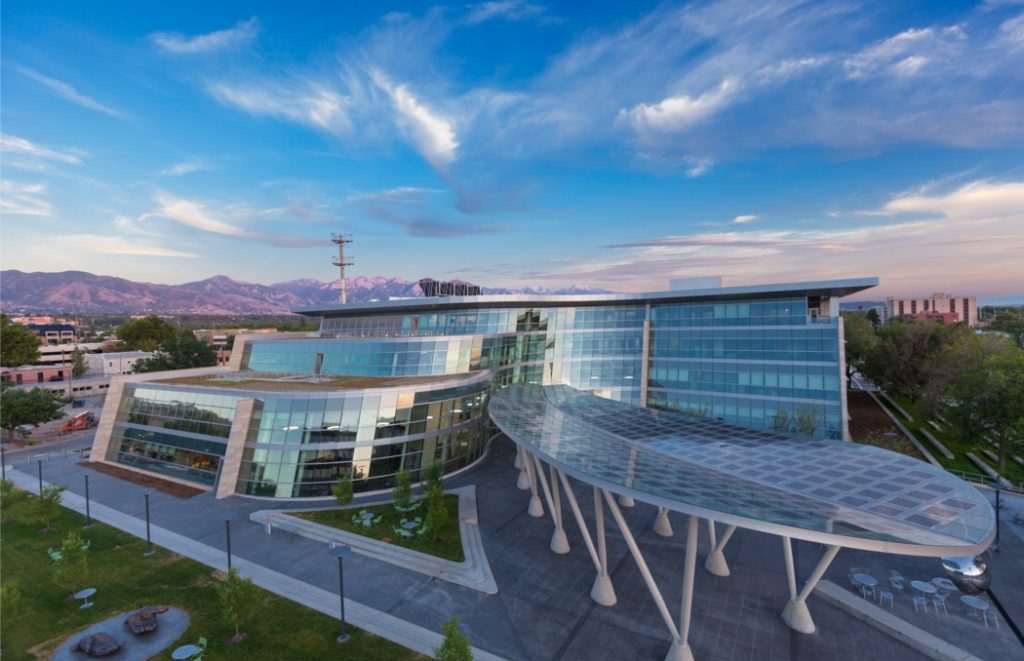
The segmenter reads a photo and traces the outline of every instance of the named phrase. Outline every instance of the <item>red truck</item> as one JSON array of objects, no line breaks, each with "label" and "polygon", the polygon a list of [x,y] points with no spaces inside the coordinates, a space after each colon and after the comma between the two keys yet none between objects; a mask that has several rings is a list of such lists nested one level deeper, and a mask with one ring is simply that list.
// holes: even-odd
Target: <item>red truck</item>
[{"label": "red truck", "polygon": [[61,433],[88,429],[96,425],[96,420],[93,412],[85,411],[74,416],[65,422],[61,428]]}]

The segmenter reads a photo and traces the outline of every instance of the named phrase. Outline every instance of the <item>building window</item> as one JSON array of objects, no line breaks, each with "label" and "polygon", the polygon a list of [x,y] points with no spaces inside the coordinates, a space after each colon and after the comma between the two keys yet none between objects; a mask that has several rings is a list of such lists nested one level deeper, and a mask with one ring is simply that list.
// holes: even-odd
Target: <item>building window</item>
[{"label": "building window", "polygon": [[911,304],[911,314],[916,314],[917,312],[917,301],[912,299]]},{"label": "building window", "polygon": [[970,323],[969,314],[969,299],[963,297],[962,302],[962,321]]},{"label": "building window", "polygon": [[899,314],[900,316],[904,315],[904,303],[901,299],[901,301],[899,301]]}]

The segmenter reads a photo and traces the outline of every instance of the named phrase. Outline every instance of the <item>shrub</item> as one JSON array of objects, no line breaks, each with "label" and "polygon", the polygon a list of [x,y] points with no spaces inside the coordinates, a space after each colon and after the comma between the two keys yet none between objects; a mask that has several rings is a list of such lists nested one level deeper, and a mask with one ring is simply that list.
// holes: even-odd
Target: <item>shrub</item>
[{"label": "shrub", "polygon": [[454,616],[442,624],[444,639],[442,645],[434,650],[434,658],[438,661],[472,661],[473,658],[469,638],[459,630],[459,616]]},{"label": "shrub", "polygon": [[2,612],[4,618],[8,623],[15,618],[19,610],[22,594],[17,582],[11,581],[0,586],[0,612]]}]

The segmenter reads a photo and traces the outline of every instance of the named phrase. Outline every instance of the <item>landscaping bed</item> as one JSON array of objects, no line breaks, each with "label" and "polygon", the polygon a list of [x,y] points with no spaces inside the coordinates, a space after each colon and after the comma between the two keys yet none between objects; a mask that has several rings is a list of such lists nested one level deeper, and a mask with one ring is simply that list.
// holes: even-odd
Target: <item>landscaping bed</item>
[{"label": "landscaping bed", "polygon": [[100,462],[82,461],[79,465],[146,488],[151,488],[162,493],[183,499],[189,498],[207,492],[202,489],[159,478],[149,474],[145,474],[109,464]]},{"label": "landscaping bed", "polygon": [[[342,647],[335,640],[341,628],[338,620],[270,593],[268,604],[254,622],[242,628],[249,636],[237,646],[228,645],[234,630],[222,621],[220,604],[213,586],[223,572],[213,572],[209,567],[157,547],[154,556],[144,557],[146,542],[95,521],[91,529],[82,530],[83,516],[62,508],[53,522],[55,532],[40,532],[42,524],[31,511],[35,497],[19,491],[16,502],[3,502],[4,521],[0,526],[0,562],[3,568],[2,585],[17,584],[21,594],[13,613],[6,603],[0,628],[3,659],[48,659],[67,637],[116,614],[150,605],[174,606],[188,612],[192,622],[178,642],[156,658],[166,660],[177,645],[196,642],[201,636],[208,638],[207,659],[263,659],[296,660],[338,658],[385,661],[426,658],[391,642],[349,626],[352,639]],[[90,543],[88,557],[90,576],[80,588],[97,587],[92,609],[80,610],[77,601],[66,599],[70,591],[55,584],[48,548],[60,548],[63,537],[71,530],[81,532]]]},{"label": "landscaping bed", "polygon": [[[911,456],[918,459],[925,460],[924,456],[919,452],[871,397],[868,393],[860,390],[848,390],[847,395],[848,410],[850,417],[849,426],[850,436],[854,441],[873,445]],[[895,434],[895,436],[885,436],[885,434]]]},{"label": "landscaping bed", "polygon": [[[395,534],[394,528],[401,526],[402,519],[412,519],[425,516],[426,503],[421,501],[421,506],[413,512],[403,514],[396,511],[392,503],[343,509],[338,508],[310,511],[282,512],[301,518],[348,532],[364,536],[415,551],[456,562],[464,562],[458,512],[458,495],[447,494],[443,497],[450,516],[435,542],[429,532],[422,537],[414,534],[411,538],[404,539]],[[365,527],[359,522],[353,522],[351,517],[365,510],[380,518],[380,523]]]}]

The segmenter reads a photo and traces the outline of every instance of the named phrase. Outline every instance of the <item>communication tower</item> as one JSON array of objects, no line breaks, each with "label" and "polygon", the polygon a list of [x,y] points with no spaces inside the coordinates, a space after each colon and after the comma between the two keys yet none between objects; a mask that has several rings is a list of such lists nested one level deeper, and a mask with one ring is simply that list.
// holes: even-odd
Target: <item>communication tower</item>
[{"label": "communication tower", "polygon": [[347,259],[345,255],[345,245],[352,242],[352,234],[334,233],[331,237],[332,242],[338,246],[338,255],[331,260],[334,265],[339,267],[340,293],[340,302],[345,305],[346,301],[346,277],[345,270],[347,266],[351,266],[355,263],[350,259]]}]

